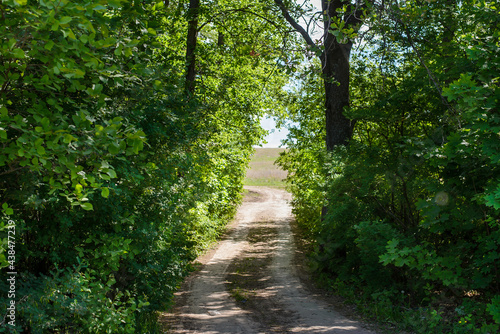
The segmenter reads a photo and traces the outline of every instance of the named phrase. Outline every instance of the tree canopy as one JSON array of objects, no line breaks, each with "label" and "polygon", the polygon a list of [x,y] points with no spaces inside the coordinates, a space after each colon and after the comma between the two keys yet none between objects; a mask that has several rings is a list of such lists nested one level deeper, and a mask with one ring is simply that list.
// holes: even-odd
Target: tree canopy
[{"label": "tree canopy", "polygon": [[[350,62],[350,104],[343,107],[344,116],[356,123],[347,145],[337,146],[328,154],[323,147],[325,117],[318,103],[326,97],[319,87],[324,79],[316,61],[304,67],[300,74],[304,81],[294,92],[290,115],[299,126],[291,130],[288,153],[281,157],[281,165],[288,170],[296,217],[316,244],[312,254],[312,264],[320,278],[327,284],[360,304],[369,303],[378,318],[418,332],[472,332],[489,333],[497,331],[500,321],[498,309],[500,299],[498,263],[500,234],[498,217],[500,212],[498,154],[500,148],[498,108],[499,3],[495,1],[409,1],[361,2],[337,1],[344,4],[343,18],[350,5],[365,7],[361,27],[354,38],[356,47]],[[342,29],[330,29],[331,33],[342,40]]]},{"label": "tree canopy", "polygon": [[[15,304],[16,322],[3,317],[2,328],[16,332],[157,333],[157,312],[169,308],[174,291],[190,269],[190,262],[221,234],[241,199],[242,182],[253,148],[264,135],[258,120],[267,113],[294,124],[279,163],[288,171],[296,219],[311,242],[311,264],[320,282],[364,306],[381,321],[419,332],[492,333],[500,327],[500,280],[498,262],[500,255],[500,119],[498,111],[500,66],[499,3],[495,0],[396,0],[374,1],[323,0],[318,12],[306,3],[289,0],[230,1],[168,0],[5,0],[0,3],[0,240],[1,291],[16,291],[0,297],[2,308]],[[319,37],[312,37],[311,28],[323,30]],[[15,288],[6,280],[16,272]]]},{"label": "tree canopy", "polygon": [[[16,272],[15,296],[1,295],[0,302],[4,307],[14,300],[17,316],[14,322],[3,316],[2,327],[15,332],[56,332],[111,333],[156,332],[157,311],[168,308],[177,285],[189,270],[190,262],[223,231],[241,197],[242,182],[250,155],[264,133],[259,124],[260,117],[279,93],[285,81],[275,64],[281,56],[282,35],[274,33],[277,23],[266,17],[264,6],[252,3],[213,2],[199,4],[195,18],[190,2],[89,0],[73,1],[32,1],[10,0],[0,3],[0,122],[0,201],[2,205],[2,251],[0,258],[2,269],[1,291],[9,291],[8,272]],[[186,52],[191,27],[195,29],[194,59]],[[195,75],[186,75],[191,64]]]}]

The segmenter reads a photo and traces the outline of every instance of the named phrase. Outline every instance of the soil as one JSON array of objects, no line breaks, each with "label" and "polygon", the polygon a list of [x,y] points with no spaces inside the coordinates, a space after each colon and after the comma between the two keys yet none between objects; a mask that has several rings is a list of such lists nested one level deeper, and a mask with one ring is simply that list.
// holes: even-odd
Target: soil
[{"label": "soil", "polygon": [[175,305],[171,312],[163,314],[160,319],[165,329],[165,333],[202,333],[206,334],[233,333],[257,334],[276,333],[315,333],[374,334],[375,332],[357,318],[355,312],[342,304],[340,300],[327,295],[314,287],[310,280],[303,253],[294,240],[293,219],[289,203],[290,195],[284,190],[265,187],[249,187],[245,187],[248,192],[224,239],[216,247],[199,259],[200,269],[191,275],[176,294]]}]

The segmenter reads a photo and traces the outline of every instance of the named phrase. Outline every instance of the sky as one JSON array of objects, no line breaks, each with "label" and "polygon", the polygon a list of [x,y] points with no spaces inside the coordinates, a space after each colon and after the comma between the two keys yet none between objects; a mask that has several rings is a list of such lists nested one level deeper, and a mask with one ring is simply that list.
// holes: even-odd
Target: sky
[{"label": "sky", "polygon": [[266,130],[272,131],[265,137],[266,144],[262,143],[262,147],[267,148],[276,148],[281,146],[281,140],[285,139],[289,131],[284,128],[280,129],[276,129],[276,125],[273,118],[269,118],[263,117],[261,120],[261,126]]}]

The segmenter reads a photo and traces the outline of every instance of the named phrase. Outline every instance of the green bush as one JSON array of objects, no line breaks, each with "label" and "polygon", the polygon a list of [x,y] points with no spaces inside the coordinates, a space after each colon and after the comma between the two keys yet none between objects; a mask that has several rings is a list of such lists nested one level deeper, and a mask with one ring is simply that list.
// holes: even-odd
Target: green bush
[{"label": "green bush", "polygon": [[[166,7],[163,1],[140,2],[107,0],[51,1],[8,0],[1,2],[0,77],[0,198],[2,209],[0,226],[2,279],[0,287],[6,287],[4,266],[9,265],[7,234],[9,221],[14,222],[16,231],[16,260],[13,266],[20,275],[16,280],[17,331],[27,333],[68,332],[95,333],[154,333],[159,331],[156,321],[159,312],[171,306],[174,292],[190,269],[190,264],[205,248],[219,237],[241,198],[242,182],[252,149],[263,133],[256,120],[262,112],[263,98],[256,99],[264,84],[272,81],[265,72],[252,71],[252,65],[242,66],[242,73],[235,76],[230,66],[224,67],[225,74],[222,78],[204,74],[208,79],[197,97],[184,91],[184,49],[187,24],[182,8]],[[218,54],[205,43],[202,47],[208,59]],[[230,96],[223,95],[229,85],[242,88]],[[0,299],[2,307],[10,302],[3,294]],[[1,330],[10,330],[4,320]],[[231,53],[226,60],[236,61]]]},{"label": "green bush", "polygon": [[[371,27],[370,50],[356,53],[352,64],[351,91],[352,105],[344,112],[356,122],[355,132],[347,147],[341,147],[320,159],[310,158],[303,163],[309,147],[320,147],[324,137],[316,135],[318,128],[314,120],[321,119],[321,112],[312,107],[319,95],[308,91],[296,96],[297,109],[291,109],[292,118],[300,124],[300,131],[292,131],[289,142],[292,148],[284,166],[289,170],[294,210],[314,241],[315,248],[311,255],[313,268],[322,280],[384,322],[389,321],[422,333],[492,333],[498,330],[498,314],[500,238],[499,219],[499,164],[498,70],[499,58],[497,5],[490,1],[472,1],[463,6],[454,6],[445,1],[436,1],[429,5],[408,2],[389,12],[380,11],[365,20]],[[302,162],[308,170],[320,172],[315,180],[298,167]],[[311,201],[309,193],[317,194]],[[318,215],[323,206],[324,215]]]}]

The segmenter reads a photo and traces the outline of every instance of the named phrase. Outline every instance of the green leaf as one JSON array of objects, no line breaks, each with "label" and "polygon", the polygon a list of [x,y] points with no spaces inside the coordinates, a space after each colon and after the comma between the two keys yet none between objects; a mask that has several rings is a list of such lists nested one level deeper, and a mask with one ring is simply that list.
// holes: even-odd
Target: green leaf
[{"label": "green leaf", "polygon": [[19,48],[17,48],[12,51],[12,55],[16,58],[23,59],[25,56],[25,54],[23,50]]},{"label": "green leaf", "polygon": [[101,84],[96,84],[93,86],[93,90],[94,94],[99,94],[101,93],[103,89],[103,85]]},{"label": "green leaf", "polygon": [[121,4],[121,0],[108,0],[109,7],[110,6],[114,8],[120,8]]},{"label": "green leaf", "polygon": [[490,304],[487,305],[487,310],[492,316],[494,320],[497,324],[500,324],[500,296],[495,296]]},{"label": "green leaf", "polygon": [[109,169],[107,172],[108,175],[112,178],[116,178],[117,176],[116,172],[112,169]]},{"label": "green leaf", "polygon": [[50,40],[45,44],[44,48],[50,51],[53,47],[56,44],[51,40]]},{"label": "green leaf", "polygon": [[102,188],[101,192],[101,196],[105,198],[108,198],[109,194],[110,193],[109,188],[105,187],[103,188]]},{"label": "green leaf", "polygon": [[76,40],[76,37],[71,29],[67,29],[69,30],[62,30],[62,32],[64,36],[65,37],[69,37],[71,39]]},{"label": "green leaf", "polygon": [[69,143],[73,141],[74,140],[75,140],[77,139],[70,134],[65,134],[64,137],[63,142],[65,143]]},{"label": "green leaf", "polygon": [[14,212],[12,208],[9,208],[8,204],[6,202],[2,204],[2,208],[5,214],[8,215],[12,215]]},{"label": "green leaf", "polygon": [[116,143],[111,143],[108,147],[108,149],[109,153],[115,155],[119,153],[120,151],[119,145]]},{"label": "green leaf", "polygon": [[63,17],[59,20],[59,22],[61,25],[63,24],[66,24],[72,21],[72,18],[67,16]]},{"label": "green leaf", "polygon": [[93,205],[91,203],[85,202],[87,203],[80,203],[80,206],[85,210],[89,211],[93,210]]},{"label": "green leaf", "polygon": [[500,209],[500,191],[495,192],[497,193],[490,194],[484,197],[486,201],[486,205],[492,207],[496,210]]},{"label": "green leaf", "polygon": [[85,71],[83,71],[79,69],[75,69],[75,78],[83,78],[85,75]]},{"label": "green leaf", "polygon": [[38,154],[41,155],[45,155],[46,153],[45,148],[42,146],[37,146],[37,148],[36,149]]}]

